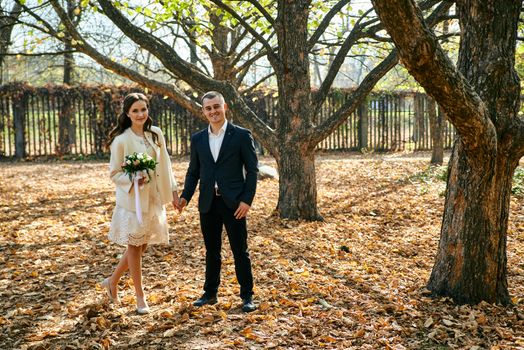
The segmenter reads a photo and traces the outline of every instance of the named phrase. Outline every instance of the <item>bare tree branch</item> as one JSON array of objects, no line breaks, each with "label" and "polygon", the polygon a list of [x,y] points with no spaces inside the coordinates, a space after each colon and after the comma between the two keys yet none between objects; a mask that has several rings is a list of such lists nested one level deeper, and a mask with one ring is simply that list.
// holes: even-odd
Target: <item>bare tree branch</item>
[{"label": "bare tree branch", "polygon": [[342,106],[320,125],[314,129],[312,133],[310,147],[314,148],[318,143],[328,136],[339,126],[344,122],[347,118],[363,101],[379,80],[392,68],[398,63],[398,55],[397,50],[393,50],[386,59],[385,59],[379,64],[369,73],[367,75],[357,88],[350,96],[348,100]]},{"label": "bare tree branch", "polygon": [[[221,91],[227,99],[232,110],[236,117],[249,127],[259,140],[263,140],[269,142],[275,138],[273,130],[250,109],[242,98],[230,83],[223,81],[218,81],[210,77],[203,74],[192,65],[185,61],[170,47],[164,42],[131,23],[128,19],[123,16],[121,12],[114,7],[110,0],[98,0],[104,12],[130,39],[143,48],[155,55],[165,67],[178,77],[185,81],[195,88],[202,91],[213,90]],[[175,87],[174,91],[165,94],[172,97],[180,104],[193,112],[199,105],[191,100]],[[50,0],[69,30],[76,30],[70,27],[71,23],[61,9],[56,0]],[[133,75],[138,80],[140,76],[135,72],[122,66],[118,68],[124,68],[129,75]],[[99,57],[105,64],[109,64],[106,57]],[[163,83],[155,81],[150,81],[149,84],[156,83],[161,87]],[[201,115],[200,111],[197,115]]]},{"label": "bare tree branch", "polygon": [[[402,61],[410,73],[441,106],[464,140],[463,144],[470,149],[481,147],[486,149],[486,155],[496,147],[496,130],[490,119],[485,105],[477,93],[463,76],[457,70],[440,46],[437,39],[423,19],[420,9],[411,0],[372,0],[378,14],[398,48]],[[403,17],[402,21],[396,20]]]},{"label": "bare tree branch", "polygon": [[275,25],[275,21],[274,19],[265,9],[260,3],[259,1],[250,0],[246,0],[250,3],[255,6],[258,10],[271,25],[273,26]]},{"label": "bare tree branch", "polygon": [[247,89],[241,91],[241,94],[244,95],[248,94],[255,90],[258,86],[267,80],[275,75],[275,73],[273,72],[264,77],[248,88],[245,88]]},{"label": "bare tree branch", "polygon": [[69,53],[76,53],[79,51],[75,50],[66,50],[64,51],[51,52],[31,53],[21,52],[9,53],[5,53],[2,55],[7,56],[20,56],[33,57],[54,56],[58,56],[63,55]]},{"label": "bare tree branch", "polygon": [[[391,69],[395,66],[398,61],[398,53],[394,49],[382,62],[369,73],[345,104],[325,121],[315,129],[311,146],[315,147],[320,141],[326,137],[348,117],[353,112],[381,78]],[[328,81],[330,87],[335,77],[326,77],[320,89],[314,97],[315,106],[315,110],[319,110],[327,95],[329,88],[324,85],[324,82]],[[443,1],[428,18],[428,23],[433,26],[437,24],[438,19],[441,14],[447,11],[452,4],[450,1]],[[339,52],[343,50],[342,47],[334,60],[346,58],[347,52],[342,55]],[[357,28],[356,33],[360,33],[358,21],[353,28]],[[336,65],[335,61],[332,66]]]},{"label": "bare tree branch", "polygon": [[173,84],[168,84],[151,79],[121,64],[114,61],[97,51],[95,48],[88,44],[76,29],[68,17],[65,11],[60,5],[57,0],[50,0],[51,4],[72,37],[78,43],[75,46],[77,50],[89,56],[104,67],[113,71],[116,73],[165,95],[170,96],[182,106],[197,116],[201,115],[199,105],[188,97]]},{"label": "bare tree branch", "polygon": [[342,8],[348,4],[352,0],[343,0],[334,5],[330,10],[324,17],[319,25],[309,40],[308,46],[310,51],[314,47],[318,40],[330,24],[333,18]]},{"label": "bare tree branch", "polygon": [[232,15],[235,19],[241,23],[244,28],[249,31],[249,33],[259,41],[261,45],[263,45],[267,51],[268,55],[271,59],[278,60],[278,57],[274,54],[270,44],[265,38],[261,35],[235,11],[232,8],[225,4],[220,0],[210,0],[214,3],[221,8],[225,10]]},{"label": "bare tree branch", "polygon": [[359,39],[363,37],[364,33],[360,25],[360,21],[365,17],[363,15],[355,24],[353,28],[339,50],[329,69],[327,74],[322,83],[318,91],[314,94],[312,103],[314,110],[318,113],[336,77],[349,51],[357,41]]},{"label": "bare tree branch", "polygon": [[[232,42],[229,49],[228,55],[233,55],[236,51],[238,47],[247,34],[248,32],[249,31],[245,28],[243,28],[243,31],[239,34],[241,35],[236,36]],[[255,41],[253,40],[250,42],[252,43]]]}]

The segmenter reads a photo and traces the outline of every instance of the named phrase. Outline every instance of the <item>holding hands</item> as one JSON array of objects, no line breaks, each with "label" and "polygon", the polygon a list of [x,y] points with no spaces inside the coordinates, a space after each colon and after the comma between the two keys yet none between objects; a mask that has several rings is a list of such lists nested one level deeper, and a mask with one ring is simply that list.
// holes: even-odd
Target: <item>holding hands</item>
[{"label": "holding hands", "polygon": [[180,196],[178,203],[178,209],[180,212],[184,209],[187,204],[187,200],[185,198],[181,197]]},{"label": "holding hands", "polygon": [[[187,205],[187,201],[186,199],[182,197],[178,197],[177,193],[173,191],[173,199],[172,203],[175,209],[176,209],[180,212],[182,212],[186,206]],[[240,202],[240,203],[234,214],[235,218],[239,220],[246,217],[250,209],[249,205],[243,202]]]},{"label": "holding hands", "polygon": [[175,190],[173,193],[173,197],[172,204],[175,210],[178,210],[179,213],[182,212],[183,207],[180,207],[180,202],[181,198],[179,198],[178,194]]}]

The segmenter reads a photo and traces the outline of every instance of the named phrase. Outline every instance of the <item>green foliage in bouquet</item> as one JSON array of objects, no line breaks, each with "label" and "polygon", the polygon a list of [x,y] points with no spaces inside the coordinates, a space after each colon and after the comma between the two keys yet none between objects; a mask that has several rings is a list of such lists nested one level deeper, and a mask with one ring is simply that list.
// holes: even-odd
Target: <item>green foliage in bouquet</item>
[{"label": "green foliage in bouquet", "polygon": [[151,179],[149,171],[151,170],[155,170],[157,163],[152,157],[145,153],[140,153],[134,152],[133,154],[125,156],[124,162],[122,164],[122,169],[124,173],[128,175],[131,181],[134,174],[141,172],[146,173],[150,180]]}]

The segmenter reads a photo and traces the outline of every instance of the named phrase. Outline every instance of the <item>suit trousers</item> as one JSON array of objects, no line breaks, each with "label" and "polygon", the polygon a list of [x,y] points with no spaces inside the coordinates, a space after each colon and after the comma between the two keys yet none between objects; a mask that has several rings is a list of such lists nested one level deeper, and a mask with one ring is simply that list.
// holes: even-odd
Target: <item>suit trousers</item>
[{"label": "suit trousers", "polygon": [[234,210],[226,206],[221,196],[214,196],[213,203],[208,213],[200,213],[200,222],[206,249],[206,269],[204,289],[205,293],[210,296],[216,296],[220,282],[221,261],[222,231],[223,226],[225,226],[234,259],[236,276],[240,286],[240,297],[243,299],[253,294],[253,279],[250,259],[247,244],[247,232],[246,217],[239,220],[234,217]]}]

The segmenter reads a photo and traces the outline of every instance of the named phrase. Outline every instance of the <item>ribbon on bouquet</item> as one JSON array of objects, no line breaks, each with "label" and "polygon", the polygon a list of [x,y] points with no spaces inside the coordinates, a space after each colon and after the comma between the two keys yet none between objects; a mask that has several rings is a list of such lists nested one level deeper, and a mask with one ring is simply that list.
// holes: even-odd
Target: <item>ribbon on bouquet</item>
[{"label": "ribbon on bouquet", "polygon": [[138,183],[140,178],[142,178],[142,174],[139,172],[135,172],[133,175],[133,180],[135,195],[135,203],[136,215],[137,219],[140,224],[143,224],[142,214],[142,210],[140,202],[140,187]]}]

